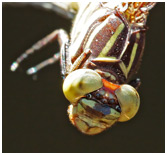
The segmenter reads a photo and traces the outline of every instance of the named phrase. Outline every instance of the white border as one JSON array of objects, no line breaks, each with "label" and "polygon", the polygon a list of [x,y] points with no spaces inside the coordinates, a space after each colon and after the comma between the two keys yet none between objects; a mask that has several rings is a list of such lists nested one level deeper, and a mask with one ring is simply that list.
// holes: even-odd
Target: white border
[{"label": "white border", "polygon": [[[2,53],[2,7],[2,2],[51,2],[47,0],[43,0],[37,1],[39,0],[33,1],[27,1],[19,0],[17,1],[11,0],[9,1],[1,1],[0,14],[1,12],[1,21],[0,19],[1,25],[1,42],[0,46],[1,52]],[[145,1],[141,0],[135,0],[135,2],[165,2],[165,0],[158,1],[156,0],[150,0],[152,1],[148,0]],[[0,55],[1,67],[0,66],[1,74],[0,79],[1,81],[1,87],[2,88],[2,55],[3,54]],[[2,113],[1,113],[0,117],[1,117],[0,119],[1,123],[0,122],[1,126],[0,130],[2,134]],[[69,2],[69,0],[54,0],[57,2]],[[2,139],[0,142],[0,151],[2,155]],[[167,25],[166,19],[167,17],[166,9],[165,12],[165,25]],[[3,89],[1,89],[1,94],[0,96],[1,100],[1,104],[2,102],[2,90]],[[95,0],[83,0],[85,1],[94,2]],[[114,155],[118,155],[122,153],[113,153],[111,154]],[[75,1],[71,1],[74,2],[79,2],[82,0],[73,0]],[[167,74],[166,69],[165,70],[165,77],[167,77]],[[165,99],[166,101],[167,92],[165,92]],[[167,60],[167,56],[165,53],[165,60]],[[34,153],[25,153],[29,155],[30,154],[36,154]],[[165,3],[165,8],[167,8],[167,3]],[[166,68],[167,68],[167,64],[165,62],[165,68]],[[167,116],[165,114],[165,120],[167,120]],[[54,153],[57,154],[66,154],[64,153]],[[167,40],[165,40],[165,44],[167,45]],[[95,1],[98,2],[103,2],[101,1],[97,0]],[[166,39],[166,34],[167,34],[165,30],[165,37]],[[0,106],[1,110],[1,112],[2,112],[2,106]],[[167,137],[165,133],[165,141]],[[81,153],[84,154],[91,154],[89,153]],[[165,89],[167,84],[165,82]],[[105,0],[105,2],[109,1],[110,0]],[[166,127],[166,121],[165,123],[165,129]],[[10,153],[4,153],[7,155]],[[112,153],[104,153],[106,154],[110,154]],[[167,105],[165,108],[166,111],[167,107]],[[24,153],[20,153],[18,154],[22,154]],[[74,153],[70,153],[68,154],[72,154]],[[128,154],[130,153],[126,153],[124,154]],[[143,153],[139,153],[137,154],[141,154]],[[117,0],[116,0],[117,2],[119,1]],[[98,153],[101,154],[103,153]],[[122,2],[121,0],[120,2]],[[125,2],[127,2],[126,0]],[[157,145],[159,145],[158,143]],[[16,152],[15,154],[17,154]],[[81,154],[80,152],[79,154]],[[111,0],[110,1],[111,3]]]}]

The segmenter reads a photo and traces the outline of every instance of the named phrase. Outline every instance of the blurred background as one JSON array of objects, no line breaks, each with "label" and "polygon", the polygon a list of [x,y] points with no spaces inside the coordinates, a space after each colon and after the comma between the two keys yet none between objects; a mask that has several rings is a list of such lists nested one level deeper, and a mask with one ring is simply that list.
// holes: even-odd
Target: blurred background
[{"label": "blurred background", "polygon": [[69,122],[67,112],[68,102],[65,98],[62,91],[62,79],[60,73],[60,67],[59,62],[53,65],[47,67],[40,71],[35,77],[25,75],[26,69],[35,65],[49,57],[51,57],[54,53],[59,51],[59,47],[57,43],[52,44],[25,60],[21,67],[14,73],[10,71],[10,65],[16,58],[34,43],[56,29],[62,28],[70,32],[71,26],[71,21],[59,16],[51,11],[47,11],[27,6],[22,7],[16,6],[9,6],[3,7],[2,11],[2,46],[3,44],[2,52],[3,60],[2,64],[3,88],[3,107],[3,119],[2,148],[3,153],[40,153],[75,152],[83,153],[92,152],[121,153],[144,152],[148,153],[165,152],[165,3],[158,3],[150,12],[147,23],[149,29],[146,34],[146,43],[145,50],[141,66],[137,76],[141,78],[142,82],[139,92],[141,99],[141,105],[138,113],[131,121],[123,123],[117,123],[109,129],[96,136],[88,136],[81,133]]}]

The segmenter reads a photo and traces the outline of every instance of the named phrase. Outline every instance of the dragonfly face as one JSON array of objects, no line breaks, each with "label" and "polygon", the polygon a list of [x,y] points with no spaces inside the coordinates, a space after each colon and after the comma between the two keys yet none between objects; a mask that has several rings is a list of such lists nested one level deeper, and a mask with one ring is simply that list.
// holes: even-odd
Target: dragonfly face
[{"label": "dragonfly face", "polygon": [[127,121],[134,117],[138,110],[140,105],[140,98],[136,89],[140,86],[140,80],[137,79],[131,82],[130,77],[136,72],[142,57],[145,43],[146,21],[149,10],[156,4],[148,2],[139,3],[141,2],[131,3],[120,3],[118,6],[111,3],[95,3],[78,3],[75,9],[78,10],[69,39],[67,33],[61,29],[55,31],[29,49],[15,61],[11,67],[12,71],[16,70],[20,62],[28,56],[28,55],[41,48],[48,43],[56,39],[58,39],[61,49],[60,53],[56,54],[51,58],[34,67],[30,68],[27,72],[28,74],[32,74],[49,64],[51,64],[59,59],[61,60],[61,64],[62,74],[64,78],[63,89],[64,94],[70,103],[68,110],[69,117],[72,124],[78,128],[83,133],[90,135],[97,134],[110,127],[117,121],[122,122]]},{"label": "dragonfly face", "polygon": [[131,86],[126,84],[120,85],[114,84],[100,77],[97,72],[89,69],[78,69],[67,76],[64,82],[63,86],[63,90],[66,97],[70,102],[71,104],[68,109],[69,117],[72,123],[82,132],[90,135],[97,134],[102,131],[114,124],[117,121],[123,122],[128,120],[132,118],[137,113],[140,103],[139,95],[135,89]]}]

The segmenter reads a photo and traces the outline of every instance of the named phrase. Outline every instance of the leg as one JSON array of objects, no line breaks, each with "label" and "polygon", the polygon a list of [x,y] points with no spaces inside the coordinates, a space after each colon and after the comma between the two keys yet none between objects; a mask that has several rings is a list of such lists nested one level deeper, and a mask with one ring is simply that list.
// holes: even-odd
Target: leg
[{"label": "leg", "polygon": [[63,79],[67,76],[72,65],[71,60],[69,56],[69,52],[68,49],[70,45],[69,42],[67,42],[64,44],[65,45],[61,47],[60,51],[61,55],[60,53],[60,61],[61,59],[60,63],[61,67],[61,72]]},{"label": "leg", "polygon": [[75,60],[75,61],[72,65],[69,71],[70,72],[71,72],[77,69],[81,68],[81,67],[86,61],[90,56],[92,52],[91,51],[90,49],[86,50]]},{"label": "leg", "polygon": [[35,74],[36,73],[43,68],[54,63],[60,59],[60,53],[56,53],[55,55],[54,53],[54,56],[46,60],[45,60],[42,62],[33,67],[29,68],[26,73],[29,75]]},{"label": "leg", "polygon": [[135,88],[136,90],[140,87],[141,83],[141,82],[140,78],[136,78],[136,79],[130,81],[128,84]]},{"label": "leg", "polygon": [[[54,31],[50,34],[41,40],[36,43],[30,48],[27,50],[19,57],[17,59],[11,66],[11,71],[15,71],[18,67],[21,62],[31,54],[32,54],[37,51],[41,49],[50,43],[56,40],[58,40],[60,47],[65,46],[65,43],[68,42],[68,36],[66,32],[64,30],[60,29],[61,30],[56,30]],[[56,56],[56,60],[55,57],[55,56],[51,59],[49,59],[45,61],[39,65],[36,66],[37,71],[45,66],[49,64],[52,64],[49,62],[54,62],[58,60],[57,57],[59,57],[57,53]],[[29,71],[28,71],[29,74],[34,73]]]}]

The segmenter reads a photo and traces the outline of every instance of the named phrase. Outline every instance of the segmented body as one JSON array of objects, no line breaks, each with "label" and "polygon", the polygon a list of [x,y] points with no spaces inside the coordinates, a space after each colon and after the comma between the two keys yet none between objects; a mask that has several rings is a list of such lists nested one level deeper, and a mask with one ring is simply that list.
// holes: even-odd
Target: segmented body
[{"label": "segmented body", "polygon": [[104,6],[100,3],[89,3],[83,7],[79,11],[74,24],[71,35],[71,45],[69,49],[70,55],[73,63],[80,54],[87,49],[91,49],[92,53],[90,57],[82,67],[84,68],[88,68],[103,72],[101,75],[106,79],[112,82],[117,83],[126,83],[129,77],[132,73],[136,72],[136,68],[141,58],[143,52],[145,40],[145,35],[144,26],[139,27],[139,26],[131,24],[125,17],[122,13],[115,9],[108,8],[107,6]]}]

